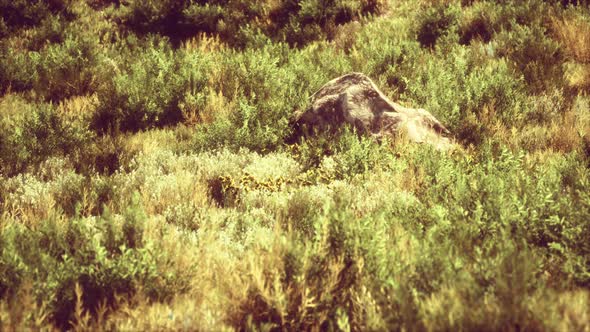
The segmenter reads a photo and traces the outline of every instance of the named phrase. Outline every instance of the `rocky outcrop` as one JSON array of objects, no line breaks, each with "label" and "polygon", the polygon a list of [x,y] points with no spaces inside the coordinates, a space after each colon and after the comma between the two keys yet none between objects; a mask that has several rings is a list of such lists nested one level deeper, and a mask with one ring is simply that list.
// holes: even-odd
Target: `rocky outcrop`
[{"label": "rocky outcrop", "polygon": [[440,149],[446,149],[451,143],[445,135],[450,133],[432,114],[423,109],[406,108],[388,99],[367,76],[361,73],[350,73],[335,79],[327,83],[311,97],[311,104],[308,109],[295,115],[295,121],[296,131],[300,134],[308,134],[320,131],[336,129],[346,124],[354,126],[358,132],[378,138],[385,136],[397,137],[402,136],[413,142],[431,144]]}]

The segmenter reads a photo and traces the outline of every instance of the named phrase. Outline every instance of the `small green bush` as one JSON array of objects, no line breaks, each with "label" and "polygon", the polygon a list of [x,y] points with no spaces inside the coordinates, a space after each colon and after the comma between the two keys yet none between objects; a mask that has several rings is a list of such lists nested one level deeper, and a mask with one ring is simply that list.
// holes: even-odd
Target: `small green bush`
[{"label": "small green bush", "polygon": [[[284,3],[285,8],[281,8],[276,10],[277,15],[274,22],[277,30],[276,36],[292,45],[305,45],[315,40],[322,39],[332,39],[335,34],[335,29],[337,25],[341,25],[357,19],[363,15],[372,14],[377,14],[384,9],[384,3],[379,1],[361,1],[357,2],[353,1],[303,1],[295,8],[291,8],[292,5],[286,0]],[[281,10],[284,16],[280,16]]]},{"label": "small green bush", "polygon": [[[18,289],[18,284],[29,278],[43,281],[35,284],[35,295],[38,300],[48,305],[50,318],[56,325],[63,329],[70,327],[73,322],[77,302],[76,285],[82,289],[80,304],[85,311],[94,314],[104,305],[105,309],[117,307],[117,297],[134,295],[141,289],[151,300],[165,300],[180,290],[187,287],[186,281],[175,280],[181,276],[169,269],[165,274],[161,270],[167,254],[157,249],[157,245],[143,240],[143,225],[146,217],[136,199],[122,217],[123,222],[108,213],[97,219],[82,219],[74,218],[63,225],[60,221],[51,219],[40,224],[40,228],[33,232],[16,224],[2,230],[2,257],[12,263],[0,271],[1,288],[5,296],[7,290]],[[189,271],[176,271],[181,274]]]},{"label": "small green bush", "polygon": [[8,47],[0,40],[0,94],[3,95],[9,91],[19,92],[29,90],[33,87],[35,71],[35,66],[31,58],[31,54],[16,51]]},{"label": "small green bush", "polygon": [[182,121],[183,115],[180,106],[188,98],[196,101],[203,100],[208,64],[205,59],[197,54],[174,54],[165,41],[161,41],[148,51],[134,55],[134,59],[126,63],[124,67],[108,68],[113,76],[98,91],[100,105],[93,119],[93,128],[100,133],[111,131],[135,131],[174,124]]},{"label": "small green bush", "polygon": [[[39,28],[43,32],[38,32],[31,37],[20,41],[0,41],[3,47],[0,53],[0,84],[1,82],[0,93],[11,91],[20,92],[34,90],[38,99],[56,102],[70,97],[94,93],[98,85],[99,68],[103,65],[99,42],[97,36],[89,36],[71,32],[72,28],[65,29],[57,18],[52,17],[46,21],[54,22],[55,26],[49,23]],[[13,47],[16,43],[24,44],[24,48]]]},{"label": "small green bush", "polygon": [[[84,123],[68,121],[58,114],[55,107],[49,104],[37,103],[31,104],[21,101],[5,105],[1,111],[3,115],[1,124],[2,130],[0,136],[1,166],[0,170],[4,175],[9,176],[22,172],[31,167],[36,167],[49,156],[67,156],[72,157],[80,155],[81,151],[93,137]],[[9,116],[7,108],[16,108],[16,114]]]},{"label": "small green bush", "polygon": [[[493,108],[495,119],[511,124],[523,123],[530,111],[527,99],[522,97],[522,92],[525,88],[525,82],[515,74],[506,60],[488,59],[482,60],[473,49],[468,51],[459,49],[451,53],[441,54],[436,57],[426,56],[422,59],[422,65],[413,72],[413,80],[408,80],[407,88],[401,99],[411,100],[429,110],[453,131],[457,133],[458,138],[467,144],[479,144],[483,142],[485,128],[474,131],[474,127],[470,126],[469,117],[474,116],[478,117],[483,114],[485,109]],[[480,62],[480,66],[474,66],[475,61]],[[482,126],[480,121],[476,126]],[[463,91],[459,94],[454,92]]]},{"label": "small green bush", "polygon": [[55,101],[78,95],[83,95],[93,93],[97,87],[97,82],[96,82],[98,69],[101,65],[99,56],[98,45],[92,41],[67,38],[62,44],[55,44],[51,45],[39,52],[31,53],[31,58],[37,67],[35,73],[33,88],[46,99]]},{"label": "small green bush", "polygon": [[550,38],[544,28],[536,26],[531,27],[522,25],[517,25],[508,32],[503,32],[497,35],[498,46],[497,47],[498,55],[506,57],[512,60],[519,71],[523,76],[527,83],[527,88],[533,93],[537,93],[548,90],[564,84],[559,82],[563,79],[563,67],[562,65],[564,56],[560,46],[556,41]]},{"label": "small green bush", "polygon": [[417,33],[417,39],[423,47],[431,48],[435,46],[438,39],[448,33],[450,30],[455,29],[458,19],[459,8],[455,6],[448,6],[440,4],[430,7],[420,15],[422,15],[419,19],[419,25]]},{"label": "small green bush", "polygon": [[459,43],[466,46],[475,40],[480,40],[485,43],[487,43],[491,41],[495,35],[501,28],[498,23],[499,19],[499,11],[494,4],[487,2],[477,2],[467,9],[462,19],[459,23],[459,34],[460,36]]},{"label": "small green bush", "polygon": [[203,127],[205,132],[203,136],[197,138],[195,144],[206,146],[213,146],[226,145],[236,147],[244,147],[260,151],[275,148],[282,143],[289,134],[289,124],[290,116],[300,102],[296,95],[297,88],[301,87],[304,82],[296,82],[294,75],[288,73],[285,65],[281,63],[283,55],[286,50],[285,45],[274,47],[269,45],[259,50],[247,50],[218,64],[220,71],[215,78],[216,84],[215,89],[219,89],[224,96],[229,96],[236,104],[235,110],[226,116],[219,118],[213,123]]},{"label": "small green bush", "polygon": [[67,18],[73,19],[74,15],[69,9],[73,2],[72,0],[42,0],[28,1],[18,0],[14,1],[6,0],[0,1],[0,18],[3,23],[4,29],[4,35],[0,34],[0,38],[21,28],[32,27],[40,24],[45,19],[53,15],[62,15]]},{"label": "small green bush", "polygon": [[289,1],[251,3],[243,0],[194,1],[180,0],[168,0],[166,1],[132,1],[123,16],[128,26],[141,33],[154,32],[170,37],[175,44],[201,32],[218,34],[232,45],[245,48],[248,29],[259,30],[276,41],[285,41],[292,45],[302,46],[319,39],[333,38],[336,26],[358,19],[366,15],[382,13],[386,5],[384,1],[304,1],[300,3]]}]

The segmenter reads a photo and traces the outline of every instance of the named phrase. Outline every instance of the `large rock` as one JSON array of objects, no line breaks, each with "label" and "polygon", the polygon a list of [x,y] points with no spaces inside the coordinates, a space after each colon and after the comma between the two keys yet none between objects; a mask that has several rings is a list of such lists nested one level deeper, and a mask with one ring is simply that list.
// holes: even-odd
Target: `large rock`
[{"label": "large rock", "polygon": [[402,136],[413,142],[420,143],[429,143],[440,149],[447,149],[450,145],[450,140],[444,136],[450,132],[433,116],[427,111],[423,109],[406,108],[388,99],[367,76],[361,73],[350,73],[335,79],[327,83],[311,97],[312,103],[308,109],[295,115],[295,125],[300,133],[310,133],[338,128],[345,124],[349,124],[355,127],[357,131],[378,138],[385,136],[397,137]]}]

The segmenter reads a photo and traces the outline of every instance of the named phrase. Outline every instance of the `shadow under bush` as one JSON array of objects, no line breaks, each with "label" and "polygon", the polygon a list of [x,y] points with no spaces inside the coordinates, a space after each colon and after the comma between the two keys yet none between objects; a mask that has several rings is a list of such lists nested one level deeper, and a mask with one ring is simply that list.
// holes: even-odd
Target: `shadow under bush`
[{"label": "shadow under bush", "polygon": [[[22,28],[33,27],[40,24],[43,20],[53,15],[59,15],[71,19],[75,17],[69,8],[72,4],[74,0],[37,0],[33,1],[23,0],[0,0],[0,6],[0,38],[1,38]],[[2,25],[5,29],[1,29]]]},{"label": "shadow under bush", "polygon": [[319,39],[332,38],[337,26],[360,18],[367,15],[377,15],[384,11],[386,3],[380,0],[360,1],[330,1],[319,3],[308,1],[297,3],[290,1],[265,1],[253,3],[249,1],[237,0],[196,1],[182,0],[150,1],[133,1],[126,7],[123,16],[124,23],[139,33],[157,33],[170,37],[174,45],[179,45],[181,41],[201,33],[213,33],[219,35],[232,46],[243,48],[248,45],[248,35],[253,31],[258,31],[277,41],[285,41],[292,45],[302,46]]}]

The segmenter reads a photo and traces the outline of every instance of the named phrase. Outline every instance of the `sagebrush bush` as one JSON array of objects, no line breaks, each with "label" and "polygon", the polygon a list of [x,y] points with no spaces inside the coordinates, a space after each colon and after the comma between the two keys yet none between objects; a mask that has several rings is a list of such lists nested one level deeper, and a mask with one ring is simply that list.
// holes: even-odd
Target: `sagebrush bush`
[{"label": "sagebrush bush", "polygon": [[[133,294],[140,291],[149,298],[156,300],[165,300],[177,291],[179,286],[186,289],[186,281],[181,275],[188,272],[169,270],[165,258],[165,253],[157,250],[157,244],[144,239],[143,231],[146,218],[137,201],[121,217],[113,216],[108,213],[99,218],[82,219],[74,218],[65,224],[58,219],[50,219],[40,223],[38,232],[31,234],[27,229],[15,224],[3,229],[2,238],[6,245],[3,250],[3,255],[7,255],[6,248],[13,248],[14,257],[21,265],[23,275],[19,282],[32,278],[42,277],[44,281],[35,284],[37,297],[48,306],[49,319],[61,328],[68,328],[74,323],[73,316],[76,303],[76,284],[82,289],[81,300],[82,309],[94,315],[98,310],[112,308],[119,304],[116,297]],[[2,289],[8,286],[18,290],[18,284],[6,285],[9,269],[2,271]],[[163,274],[163,267],[168,270]]]},{"label": "sagebrush bush", "polygon": [[[297,92],[304,90],[309,92],[309,87],[305,86],[306,81],[297,81],[295,76],[287,70],[290,66],[286,63],[285,53],[288,49],[283,43],[276,46],[268,45],[258,50],[247,50],[232,57],[224,58],[210,77],[212,87],[222,95],[234,101],[229,113],[224,109],[216,110],[224,115],[217,118],[213,123],[203,126],[204,136],[198,137],[195,143],[205,147],[224,145],[239,147],[245,147],[261,151],[279,146],[290,134],[288,125],[293,111],[302,105],[301,100],[297,96]],[[235,51],[228,51],[233,55]]]},{"label": "sagebrush bush", "polygon": [[565,47],[569,56],[580,62],[590,62],[590,31],[589,33],[590,26],[585,19],[586,14],[578,10],[571,10],[565,14],[565,16],[562,20],[554,19],[553,24],[553,29]]},{"label": "sagebrush bush", "polygon": [[0,134],[1,172],[7,176],[13,175],[24,171],[28,168],[37,166],[48,157],[53,156],[74,157],[80,155],[86,144],[92,140],[93,136],[84,122],[69,121],[59,114],[51,104],[37,103],[28,103],[17,97],[4,99],[0,105],[2,117],[2,133]]},{"label": "sagebrush bush", "polygon": [[378,14],[385,10],[386,5],[385,1],[326,1],[322,2],[306,1],[295,3],[288,1],[264,1],[256,4],[240,0],[222,0],[205,2],[180,0],[169,0],[165,1],[132,1],[125,11],[124,20],[132,28],[142,33],[154,32],[171,37],[176,42],[201,33],[217,33],[232,45],[239,47],[248,46],[249,35],[254,31],[258,31],[275,40],[287,42],[292,45],[304,45],[315,40],[333,37],[337,26],[370,14]]},{"label": "sagebrush bush", "polygon": [[61,44],[51,45],[37,53],[31,53],[30,56],[33,62],[37,67],[35,71],[33,89],[42,95],[46,99],[55,101],[64,99],[69,97],[88,94],[94,92],[97,86],[96,82],[98,69],[101,65],[99,55],[98,46],[94,41],[75,39],[67,39]]},{"label": "sagebrush bush", "polygon": [[197,103],[194,107],[199,107],[202,103],[205,95],[204,86],[207,78],[208,62],[204,57],[194,53],[188,54],[175,54],[165,40],[155,41],[150,50],[136,55],[121,67],[108,68],[112,76],[98,91],[100,105],[93,119],[92,127],[101,134],[108,131],[117,132],[135,131],[175,124],[183,120],[182,106],[188,102]]},{"label": "sagebrush bush", "polygon": [[419,18],[420,20],[419,27],[417,33],[417,39],[423,47],[428,47],[433,48],[436,44],[438,39],[448,33],[452,29],[454,29],[458,19],[458,8],[455,6],[450,6],[442,4],[430,7],[422,14],[423,16]]},{"label": "sagebrush bush", "polygon": [[527,82],[528,87],[533,93],[546,90],[555,87],[563,76],[561,64],[563,61],[563,55],[558,43],[549,37],[546,30],[541,27],[532,27],[517,25],[512,29],[508,38],[505,33],[498,34],[498,52],[500,56],[505,56],[511,59],[515,64]]},{"label": "sagebrush bush", "polygon": [[35,68],[33,61],[30,56],[30,54],[19,52],[6,46],[0,41],[1,46],[0,49],[0,93],[4,94],[10,91],[19,92],[28,90],[32,88],[34,80]]},{"label": "sagebrush bush", "polygon": [[553,22],[552,29],[558,40],[565,49],[564,54],[570,61],[565,64],[565,68],[564,77],[569,86],[577,90],[587,90],[590,86],[589,74],[590,70],[590,40],[590,26],[586,22],[586,17],[587,13],[572,8],[565,13],[563,19],[553,18]]},{"label": "sagebrush bush", "polygon": [[15,1],[3,0],[0,4],[0,10],[1,14],[0,18],[2,22],[0,30],[0,38],[4,37],[18,29],[30,27],[38,25],[45,19],[55,15],[61,15],[66,18],[73,19],[73,14],[69,9],[74,0],[37,0],[32,2],[19,0]]},{"label": "sagebrush bush", "polygon": [[460,36],[459,43],[464,45],[470,43],[475,40],[480,40],[485,43],[490,42],[501,27],[499,24],[500,18],[500,14],[497,7],[493,3],[481,1],[483,2],[477,2],[467,9],[463,17],[459,22],[459,34]]},{"label": "sagebrush bush", "polygon": [[[222,0],[110,1],[0,1],[0,330],[521,330],[588,330],[590,231],[590,100],[588,96],[587,7],[572,1],[454,1],[264,1]],[[293,126],[293,115],[310,106],[310,97],[329,80],[352,71],[367,73],[389,98],[405,106],[428,109],[452,132],[453,149],[445,152],[398,137],[376,141],[347,128],[300,137]]]},{"label": "sagebrush bush", "polygon": [[[0,54],[1,92],[11,91],[20,92],[34,90],[36,97],[41,100],[49,100],[56,102],[71,97],[94,93],[97,87],[100,76],[99,68],[104,65],[100,42],[100,35],[107,33],[108,28],[106,24],[98,24],[94,25],[88,21],[96,18],[96,14],[91,18],[80,19],[77,24],[61,20],[59,16],[50,16],[37,28],[21,36],[14,36],[1,40],[2,50]],[[79,13],[92,15],[80,8]],[[81,24],[88,31],[79,29]]]}]

